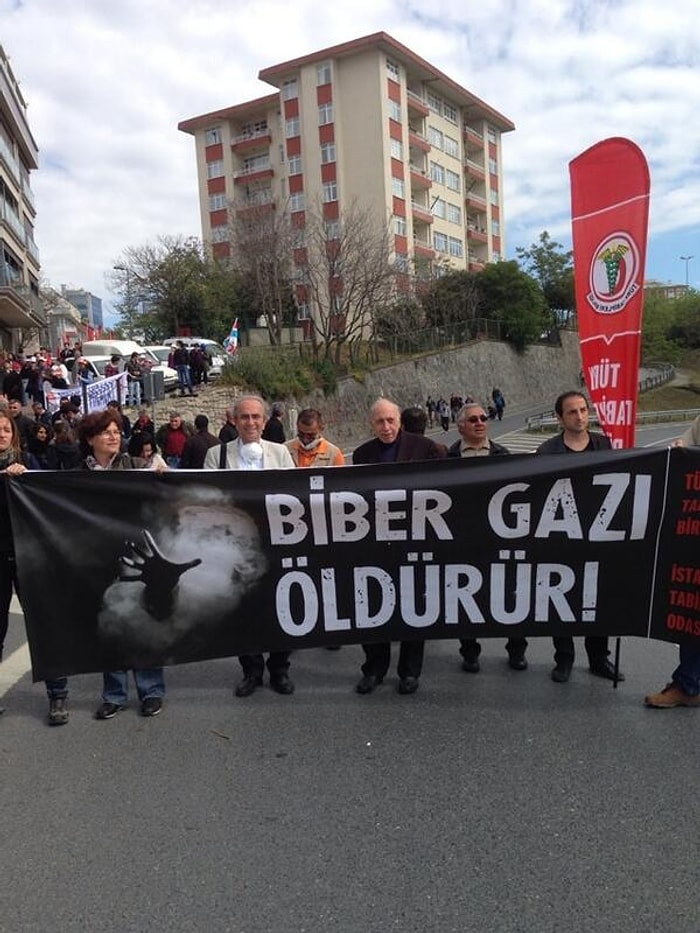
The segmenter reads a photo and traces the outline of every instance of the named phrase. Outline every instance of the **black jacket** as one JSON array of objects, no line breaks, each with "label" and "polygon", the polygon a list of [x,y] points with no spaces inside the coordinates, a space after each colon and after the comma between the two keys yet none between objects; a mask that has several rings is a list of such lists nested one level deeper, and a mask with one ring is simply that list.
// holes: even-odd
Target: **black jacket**
[{"label": "black jacket", "polygon": [[[414,434],[401,430],[398,436],[398,448],[395,462],[401,462],[442,459],[445,457],[444,448],[439,447],[434,441],[421,435]],[[375,438],[361,445],[353,451],[352,460],[353,464],[371,464],[383,462],[382,457],[383,444],[379,439]]]},{"label": "black jacket", "polygon": [[[543,442],[536,450],[536,454],[553,454],[585,452],[583,451],[574,451],[565,445],[563,431],[559,434]],[[593,450],[609,450],[612,446],[610,440],[606,435],[596,432],[589,432],[589,437],[590,441],[588,449]]]},{"label": "black jacket", "polygon": [[[510,455],[510,451],[505,447],[489,439],[489,456],[497,456]],[[461,458],[461,438],[449,447],[447,456],[451,458]]]}]

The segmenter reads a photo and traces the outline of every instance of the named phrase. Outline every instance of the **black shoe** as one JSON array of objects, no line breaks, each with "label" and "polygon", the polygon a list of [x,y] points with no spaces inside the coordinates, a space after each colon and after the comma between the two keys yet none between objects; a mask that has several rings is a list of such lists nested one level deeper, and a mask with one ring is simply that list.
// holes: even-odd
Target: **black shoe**
[{"label": "black shoe", "polygon": [[416,677],[409,676],[400,679],[397,690],[399,694],[406,695],[415,693],[418,689],[419,685],[419,679]]},{"label": "black shoe", "polygon": [[368,674],[363,676],[359,682],[357,683],[355,688],[357,693],[362,694],[369,694],[373,692],[378,685],[382,683],[382,678],[378,677],[375,675]]},{"label": "black shoe", "polygon": [[621,682],[625,680],[625,675],[621,672],[619,670],[616,678],[615,674],[615,668],[608,658],[590,665],[590,672],[595,676],[610,680]]},{"label": "black shoe", "polygon": [[162,711],[162,699],[159,697],[146,697],[141,703],[141,715],[145,717],[151,717],[156,716]]},{"label": "black shoe", "polygon": [[518,671],[523,671],[527,669],[528,663],[524,653],[509,653],[508,663],[511,669]]},{"label": "black shoe", "polygon": [[572,665],[564,663],[557,663],[551,673],[551,679],[555,682],[560,683],[564,683],[568,681],[572,670]]},{"label": "black shoe", "polygon": [[107,702],[103,702],[98,708],[95,714],[95,718],[99,720],[107,720],[115,717],[124,707],[118,704]]},{"label": "black shoe", "polygon": [[262,686],[262,677],[258,676],[245,676],[243,680],[235,687],[235,695],[238,697],[246,697],[252,694],[258,686]]},{"label": "black shoe", "polygon": [[283,672],[270,677],[270,687],[276,692],[283,695],[290,695],[294,693],[295,688],[287,673]]},{"label": "black shoe", "polygon": [[49,701],[48,725],[53,726],[58,726],[68,723],[69,715],[66,705],[66,698],[54,698]]},{"label": "black shoe", "polygon": [[469,673],[478,673],[480,670],[480,665],[478,657],[469,657],[463,659],[462,666],[462,670]]}]

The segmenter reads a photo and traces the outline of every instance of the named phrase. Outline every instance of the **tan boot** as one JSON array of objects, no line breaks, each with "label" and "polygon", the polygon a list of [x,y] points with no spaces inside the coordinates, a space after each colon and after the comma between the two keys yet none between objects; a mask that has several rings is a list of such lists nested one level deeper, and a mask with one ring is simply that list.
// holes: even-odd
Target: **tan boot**
[{"label": "tan boot", "polygon": [[671,682],[658,693],[647,695],[644,701],[646,706],[655,708],[692,707],[700,706],[700,696],[692,696],[687,694],[675,683]]}]

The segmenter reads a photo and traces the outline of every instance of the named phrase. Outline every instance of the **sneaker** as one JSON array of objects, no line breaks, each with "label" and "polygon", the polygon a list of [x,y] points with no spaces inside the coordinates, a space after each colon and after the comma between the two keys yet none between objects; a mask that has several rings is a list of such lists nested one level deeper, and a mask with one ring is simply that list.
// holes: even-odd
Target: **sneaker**
[{"label": "sneaker", "polygon": [[646,696],[644,702],[646,706],[655,708],[692,707],[696,707],[700,706],[700,696],[694,696],[686,694],[676,683],[671,682],[658,693],[652,694]]},{"label": "sneaker", "polygon": [[118,704],[107,702],[103,702],[98,708],[95,714],[95,718],[99,720],[107,720],[115,717],[124,707]]},{"label": "sneaker", "polygon": [[58,726],[68,723],[69,715],[66,705],[66,698],[52,698],[49,702],[48,724],[51,726]]},{"label": "sneaker", "polygon": [[159,697],[146,697],[141,704],[141,715],[145,717],[152,717],[157,715],[161,712],[162,706],[162,699]]}]

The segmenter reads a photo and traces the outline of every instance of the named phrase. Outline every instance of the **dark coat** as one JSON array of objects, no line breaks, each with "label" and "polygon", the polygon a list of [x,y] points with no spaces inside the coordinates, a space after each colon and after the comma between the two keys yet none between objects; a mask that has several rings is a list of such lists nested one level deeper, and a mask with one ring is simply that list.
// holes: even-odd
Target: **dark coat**
[{"label": "dark coat", "polygon": [[[396,462],[418,461],[443,459],[445,455],[444,451],[432,440],[421,435],[414,434],[401,430],[398,437],[398,446]],[[370,464],[382,462],[381,457],[383,445],[379,439],[375,438],[361,445],[353,451],[352,460],[353,464]]]},{"label": "dark coat", "polygon": [[[536,450],[536,454],[546,454],[577,453],[565,445],[563,431],[559,434],[543,442]],[[590,449],[595,450],[607,450],[611,449],[611,443],[609,439],[606,435],[596,432],[589,432],[590,445]]]},{"label": "dark coat", "polygon": [[205,431],[198,432],[187,440],[183,449],[180,465],[180,469],[203,469],[205,457],[208,450],[212,447],[219,446],[219,440],[212,434],[205,430]]},{"label": "dark coat", "polygon": [[[510,451],[505,447],[489,439],[489,456],[497,456],[510,455]],[[461,458],[461,450],[460,450],[462,441],[461,438],[451,445],[448,450],[447,456],[451,458]]]}]

